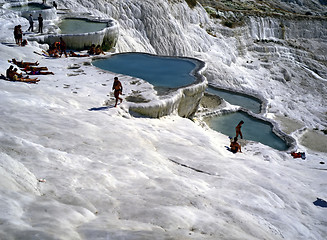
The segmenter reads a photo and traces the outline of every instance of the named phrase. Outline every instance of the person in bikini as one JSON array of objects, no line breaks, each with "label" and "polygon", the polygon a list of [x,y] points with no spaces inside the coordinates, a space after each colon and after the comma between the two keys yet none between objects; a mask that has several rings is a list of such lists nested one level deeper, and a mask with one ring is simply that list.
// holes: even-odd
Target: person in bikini
[{"label": "person in bikini", "polygon": [[230,151],[234,153],[240,152],[242,153],[241,149],[241,145],[236,141],[238,140],[237,137],[235,137],[233,142],[231,142],[230,147]]},{"label": "person in bikini", "polygon": [[48,70],[48,68],[46,67],[37,67],[31,66],[27,66],[21,71],[26,71],[24,72],[31,71],[35,71]]},{"label": "person in bikini", "polygon": [[43,72],[39,70],[30,70],[32,71],[26,73],[29,75],[54,75],[54,73],[49,71],[45,72]]},{"label": "person in bikini", "polygon": [[77,54],[72,51],[70,51],[69,54],[70,57],[89,57],[89,54],[81,55],[82,54]]},{"label": "person in bikini", "polygon": [[121,104],[122,101],[122,98],[119,97],[120,93],[121,95],[122,93],[123,88],[121,83],[118,79],[118,77],[116,77],[115,76],[113,85],[112,89],[114,90],[114,95],[116,99],[115,106],[116,108],[118,101],[119,99]]}]

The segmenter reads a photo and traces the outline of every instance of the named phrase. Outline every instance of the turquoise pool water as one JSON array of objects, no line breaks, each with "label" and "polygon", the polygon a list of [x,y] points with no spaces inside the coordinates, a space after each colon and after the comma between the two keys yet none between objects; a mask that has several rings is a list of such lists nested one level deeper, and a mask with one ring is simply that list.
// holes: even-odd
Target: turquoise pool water
[{"label": "turquoise pool water", "polygon": [[29,3],[29,4],[18,6],[11,7],[12,10],[17,11],[28,11],[41,10],[49,8],[50,7],[45,7],[44,5],[36,3]]},{"label": "turquoise pool water", "polygon": [[243,107],[257,114],[260,113],[261,109],[261,101],[253,97],[247,96],[226,90],[218,89],[219,88],[208,87],[207,92],[212,94],[217,95],[225,100],[231,104]]},{"label": "turquoise pool water", "polygon": [[190,73],[196,68],[196,64],[190,60],[181,58],[163,57],[153,55],[138,53],[127,53],[125,54],[117,54],[105,59],[93,61],[93,65],[102,69],[117,73],[140,78],[150,83],[156,87],[172,88],[176,88],[188,85],[195,82],[196,78]]},{"label": "turquoise pool water", "polygon": [[61,33],[64,34],[77,34],[93,32],[100,31],[107,27],[107,23],[98,22],[94,22],[81,19],[63,19],[62,22],[59,23],[59,28],[61,29]]},{"label": "turquoise pool water", "polygon": [[208,125],[211,128],[228,136],[235,137],[235,128],[242,119],[244,122],[241,129],[244,139],[256,141],[271,147],[275,149],[283,151],[288,149],[288,147],[284,141],[272,132],[272,125],[269,123],[259,119],[257,119],[243,112],[237,112],[229,114],[207,118],[205,120]]}]

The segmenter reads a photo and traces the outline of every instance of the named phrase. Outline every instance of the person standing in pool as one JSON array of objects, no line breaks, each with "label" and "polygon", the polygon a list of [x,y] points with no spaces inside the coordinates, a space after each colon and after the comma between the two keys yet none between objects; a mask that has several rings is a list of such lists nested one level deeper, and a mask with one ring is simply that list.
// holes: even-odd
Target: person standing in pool
[{"label": "person standing in pool", "polygon": [[43,19],[42,14],[39,14],[38,21],[39,24],[38,33],[43,33]]},{"label": "person standing in pool", "polygon": [[244,123],[244,122],[245,121],[241,120],[238,125],[237,125],[235,129],[236,131],[236,139],[240,134],[241,139],[243,139],[242,132],[241,133],[241,128]]},{"label": "person standing in pool", "polygon": [[122,101],[122,98],[119,97],[120,93],[121,95],[122,93],[123,88],[121,83],[118,79],[118,77],[116,77],[115,76],[113,85],[112,89],[114,90],[114,95],[116,99],[115,106],[116,108],[118,101],[119,99],[121,104]]}]

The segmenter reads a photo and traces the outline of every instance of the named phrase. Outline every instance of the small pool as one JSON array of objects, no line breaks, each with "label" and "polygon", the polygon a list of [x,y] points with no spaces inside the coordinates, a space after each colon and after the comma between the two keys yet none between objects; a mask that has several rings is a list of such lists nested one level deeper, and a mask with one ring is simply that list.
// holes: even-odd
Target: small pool
[{"label": "small pool", "polygon": [[239,94],[231,91],[225,90],[220,89],[212,87],[210,87],[205,91],[212,94],[217,95],[225,100],[231,104],[235,105],[240,106],[253,112],[254,113],[259,114],[261,111],[261,101],[256,98],[242,94]]},{"label": "small pool", "polygon": [[51,8],[43,5],[44,4],[34,3],[29,3],[29,4],[17,6],[12,6],[11,9],[15,11],[35,11],[47,9]]},{"label": "small pool", "polygon": [[245,122],[242,127],[242,131],[244,139],[260,142],[275,149],[283,151],[288,149],[287,144],[272,131],[272,124],[259,119],[253,117],[243,112],[237,112],[224,115],[211,117],[205,119],[205,120],[209,127],[228,136],[235,137],[235,128],[242,119]]},{"label": "small pool", "polygon": [[139,53],[125,53],[123,54],[117,54],[105,59],[93,61],[93,65],[99,68],[113,72],[140,78],[150,83],[156,87],[172,88],[176,88],[189,85],[195,82],[196,78],[191,74],[196,67],[196,63],[188,59],[168,57],[162,57],[154,55]]},{"label": "small pool", "polygon": [[100,22],[90,21],[82,19],[78,19],[68,18],[67,19],[63,19],[59,24],[59,28],[61,29],[61,33],[64,34],[79,34],[84,33],[95,32],[100,31],[107,27],[107,23],[105,22]]}]

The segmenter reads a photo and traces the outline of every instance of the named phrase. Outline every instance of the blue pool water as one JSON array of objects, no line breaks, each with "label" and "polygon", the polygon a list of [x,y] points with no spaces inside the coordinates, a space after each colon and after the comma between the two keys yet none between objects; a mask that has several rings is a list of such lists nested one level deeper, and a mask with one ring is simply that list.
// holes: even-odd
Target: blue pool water
[{"label": "blue pool water", "polygon": [[206,91],[212,94],[217,95],[225,100],[231,104],[235,105],[240,106],[251,111],[256,114],[260,113],[261,109],[261,101],[253,97],[247,96],[240,94],[235,93],[227,90],[218,89],[218,88],[209,87]]},{"label": "blue pool water", "polygon": [[243,138],[246,139],[255,141],[260,142],[275,149],[280,150],[287,150],[288,147],[284,141],[272,132],[272,125],[269,123],[259,119],[257,119],[243,112],[236,112],[225,115],[208,118],[206,120],[207,123],[212,129],[222,133],[228,136],[235,137],[235,128],[242,119],[245,122],[242,126],[241,130],[243,134]]},{"label": "blue pool water", "polygon": [[186,86],[196,81],[196,78],[190,73],[196,68],[196,64],[190,60],[186,59],[167,57],[163,57],[139,53],[128,53],[124,54],[117,54],[105,59],[93,61],[93,65],[102,69],[117,73],[140,78],[150,83],[156,87],[175,88]]}]

